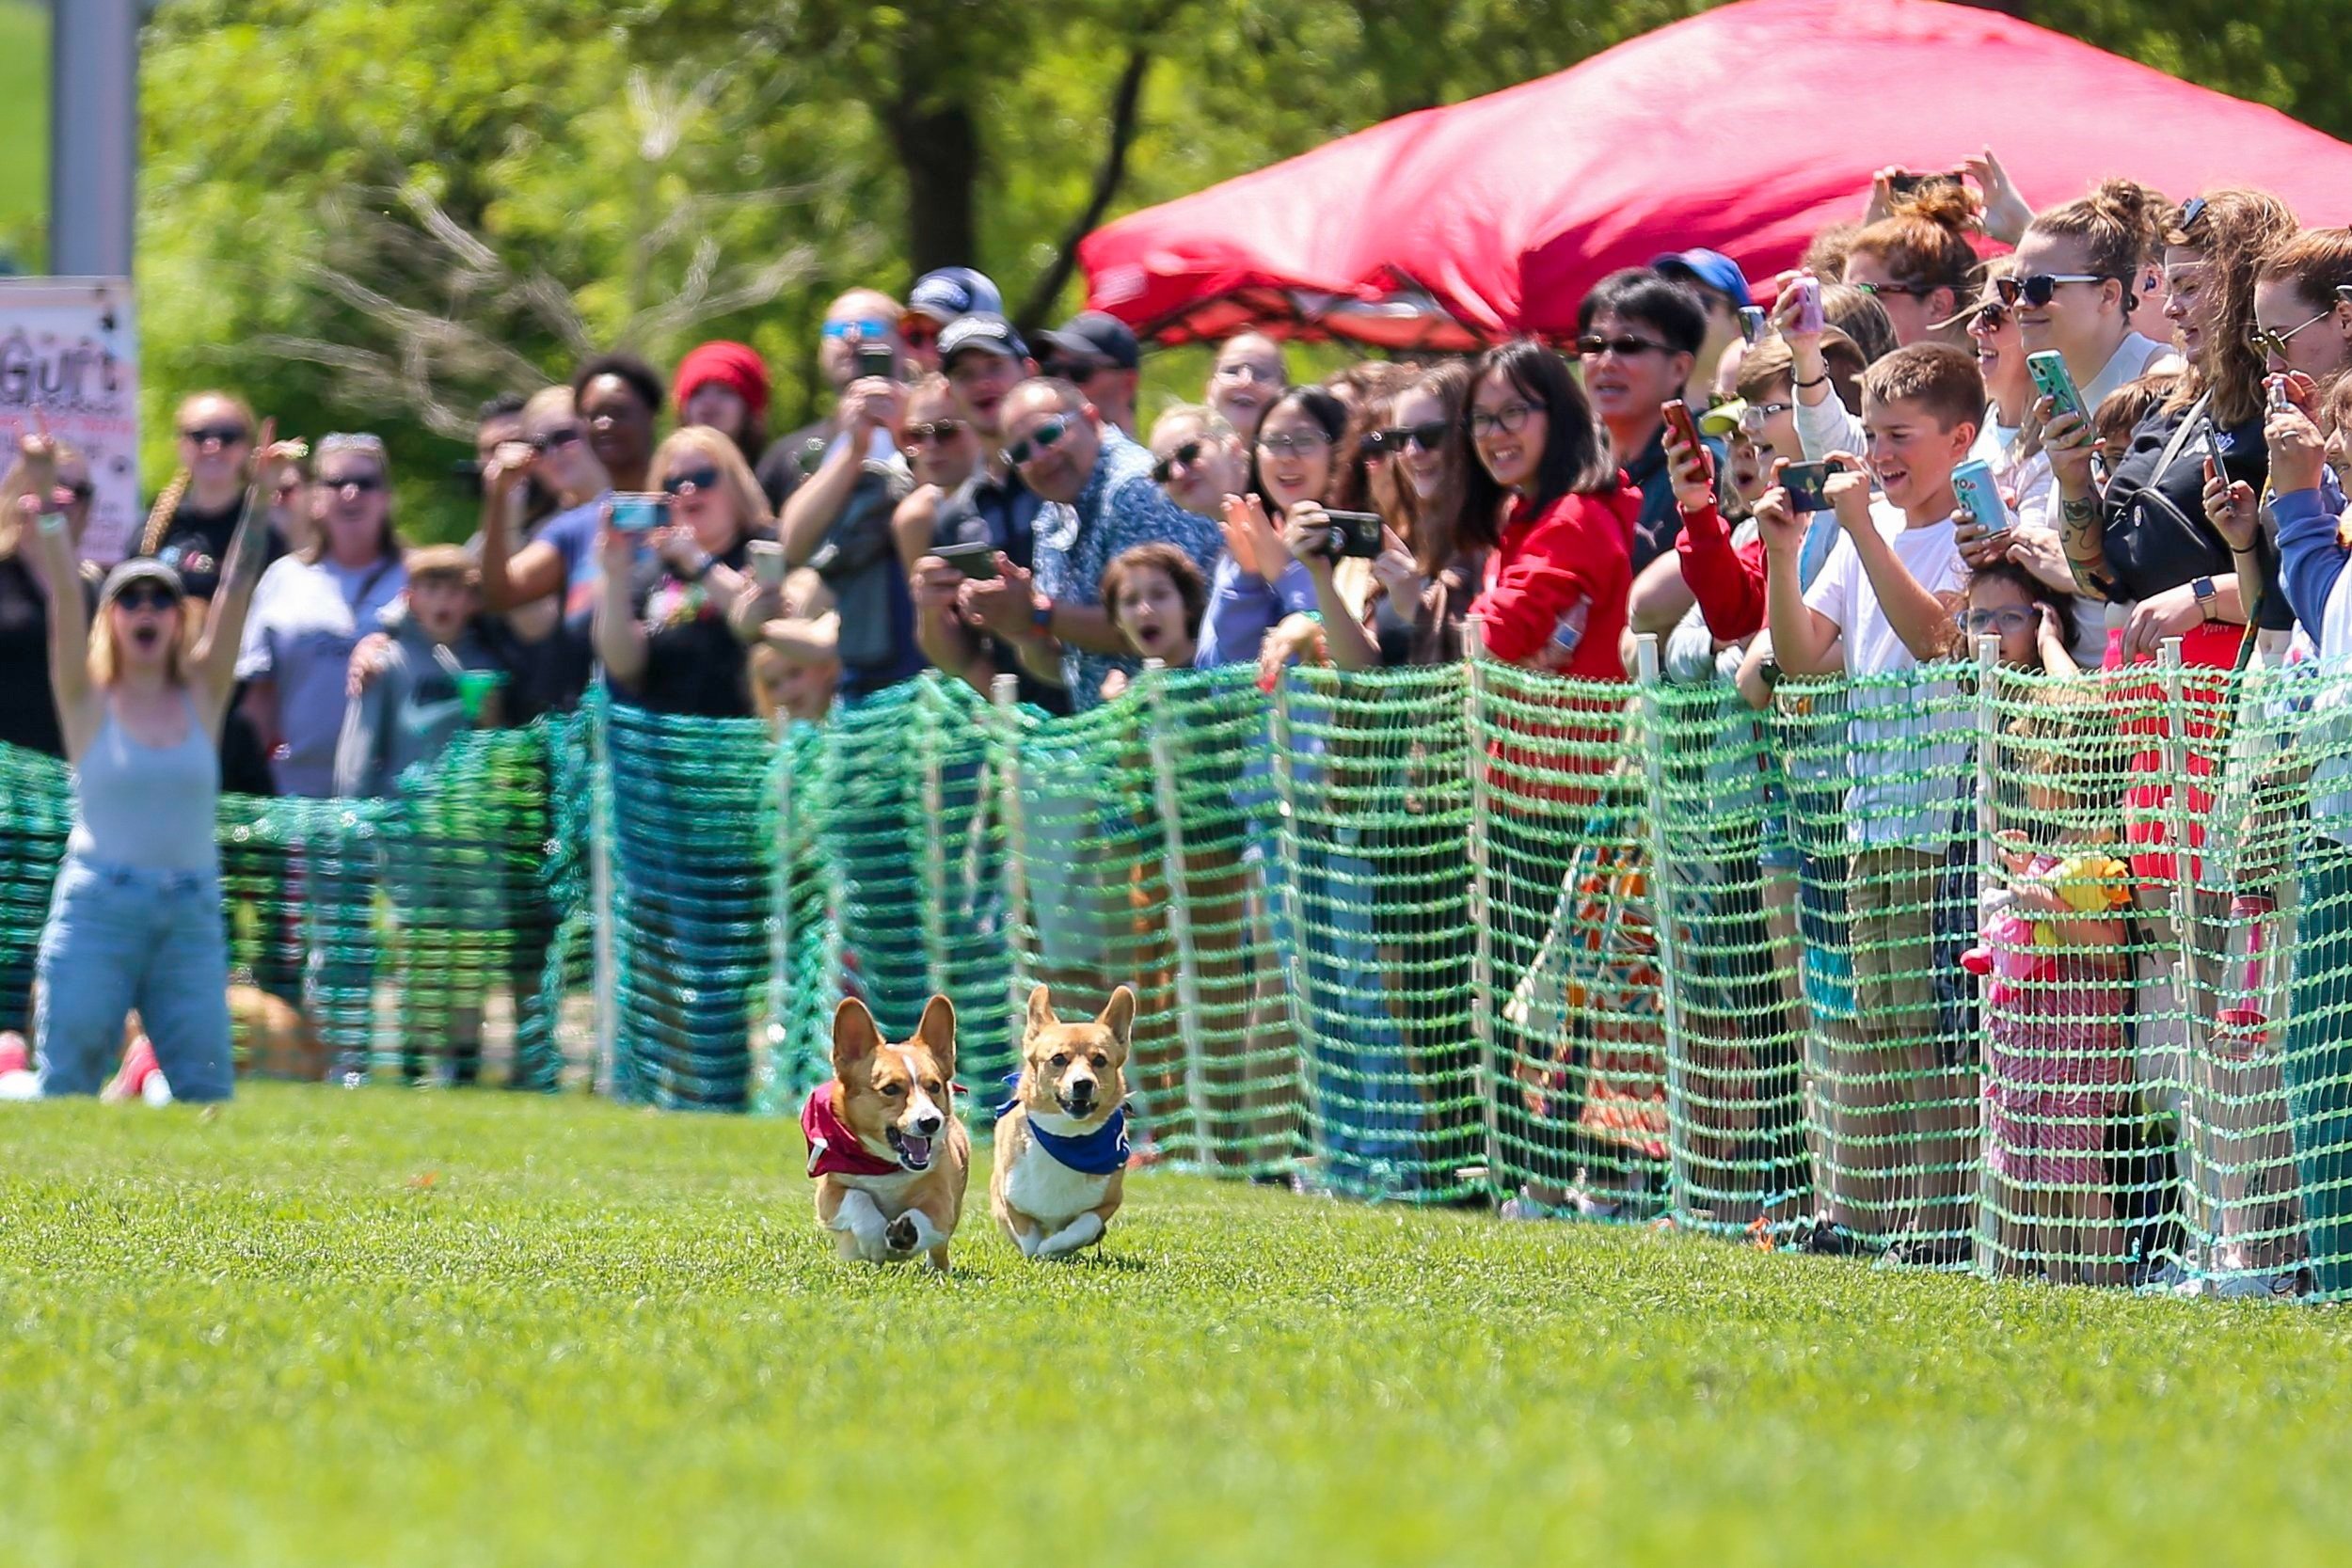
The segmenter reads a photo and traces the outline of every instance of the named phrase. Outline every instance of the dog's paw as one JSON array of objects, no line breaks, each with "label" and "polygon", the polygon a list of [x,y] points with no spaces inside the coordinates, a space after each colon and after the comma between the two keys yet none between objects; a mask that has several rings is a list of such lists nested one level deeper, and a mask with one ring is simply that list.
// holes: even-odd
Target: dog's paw
[{"label": "dog's paw", "polygon": [[913,1252],[919,1243],[919,1233],[912,1213],[902,1214],[889,1224],[884,1232],[884,1243],[892,1253],[901,1255]]}]

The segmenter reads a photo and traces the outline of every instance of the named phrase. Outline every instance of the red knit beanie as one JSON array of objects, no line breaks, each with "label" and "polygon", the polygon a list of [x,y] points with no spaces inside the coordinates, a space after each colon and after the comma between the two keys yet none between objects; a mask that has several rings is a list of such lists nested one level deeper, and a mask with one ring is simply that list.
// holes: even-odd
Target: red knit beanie
[{"label": "red knit beanie", "polygon": [[674,379],[673,393],[675,404],[682,406],[696,388],[714,380],[735,391],[749,406],[755,418],[764,415],[769,405],[771,390],[769,377],[758,353],[744,343],[727,341],[711,341],[699,345],[687,354],[678,366]]}]

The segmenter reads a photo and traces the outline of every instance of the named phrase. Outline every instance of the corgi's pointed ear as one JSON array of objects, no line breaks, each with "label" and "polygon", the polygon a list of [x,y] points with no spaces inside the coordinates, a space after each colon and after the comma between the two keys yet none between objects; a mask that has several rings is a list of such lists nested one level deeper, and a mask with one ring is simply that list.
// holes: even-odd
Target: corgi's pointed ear
[{"label": "corgi's pointed ear", "polygon": [[927,1004],[917,1027],[916,1039],[929,1048],[939,1064],[944,1076],[952,1079],[955,1071],[957,1017],[953,1004],[946,994],[934,994]]},{"label": "corgi's pointed ear", "polygon": [[882,1042],[874,1019],[864,1003],[854,997],[847,997],[838,1006],[834,1019],[832,1060],[836,1079],[847,1081],[852,1069],[872,1058]]},{"label": "corgi's pointed ear", "polygon": [[1127,986],[1122,984],[1114,990],[1097,1022],[1109,1031],[1122,1053],[1130,1047],[1132,1032],[1138,1003],[1136,993]]},{"label": "corgi's pointed ear", "polygon": [[1058,1021],[1053,1010],[1048,988],[1041,984],[1035,987],[1029,996],[1026,1010],[1026,1027],[1031,1032],[1057,1024]]}]

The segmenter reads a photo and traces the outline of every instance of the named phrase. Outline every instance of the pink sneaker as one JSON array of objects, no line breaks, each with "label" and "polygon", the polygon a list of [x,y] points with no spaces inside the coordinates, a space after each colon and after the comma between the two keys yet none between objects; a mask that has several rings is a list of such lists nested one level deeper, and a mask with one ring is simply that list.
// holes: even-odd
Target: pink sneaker
[{"label": "pink sneaker", "polygon": [[29,1047],[24,1036],[16,1031],[0,1032],[0,1074],[27,1070],[29,1067]]},{"label": "pink sneaker", "polygon": [[160,1075],[160,1068],[150,1038],[143,1033],[136,1036],[125,1053],[117,1074],[101,1091],[101,1100],[108,1101],[129,1101],[143,1098],[149,1079]]}]

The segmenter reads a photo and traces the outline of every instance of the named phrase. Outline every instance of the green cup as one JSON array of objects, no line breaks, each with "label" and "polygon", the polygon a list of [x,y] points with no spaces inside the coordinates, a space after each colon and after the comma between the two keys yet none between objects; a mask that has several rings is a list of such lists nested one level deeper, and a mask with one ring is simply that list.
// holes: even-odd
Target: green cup
[{"label": "green cup", "polygon": [[506,683],[507,677],[502,672],[481,670],[466,670],[456,676],[457,689],[464,714],[469,722],[480,722],[485,702]]}]

